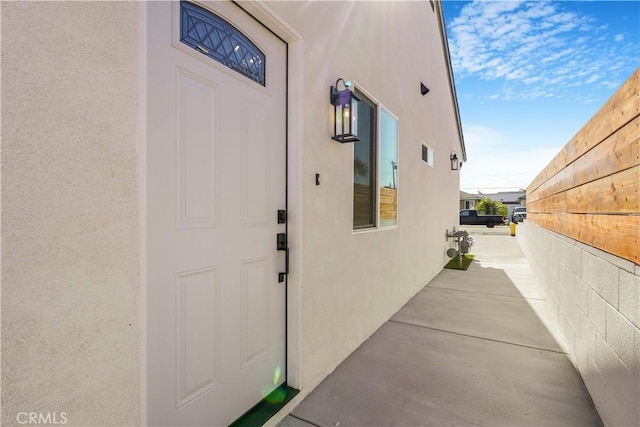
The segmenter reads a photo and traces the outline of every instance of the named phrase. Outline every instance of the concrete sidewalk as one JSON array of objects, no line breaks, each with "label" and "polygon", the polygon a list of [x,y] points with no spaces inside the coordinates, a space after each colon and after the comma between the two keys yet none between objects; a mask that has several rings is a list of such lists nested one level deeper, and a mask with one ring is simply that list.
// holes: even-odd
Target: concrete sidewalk
[{"label": "concrete sidewalk", "polygon": [[602,423],[577,372],[570,361],[548,307],[538,290],[533,274],[515,239],[507,235],[475,235],[474,262],[467,271],[444,270],[375,333],[314,390],[279,426],[433,426],[452,425],[519,426],[598,426]]}]

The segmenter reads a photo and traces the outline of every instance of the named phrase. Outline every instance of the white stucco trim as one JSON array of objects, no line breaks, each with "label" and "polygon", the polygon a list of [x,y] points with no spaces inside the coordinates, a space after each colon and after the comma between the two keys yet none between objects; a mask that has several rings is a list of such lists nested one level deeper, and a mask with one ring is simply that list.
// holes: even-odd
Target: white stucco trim
[{"label": "white stucco trim", "polygon": [[148,399],[147,372],[147,295],[148,291],[147,272],[147,191],[147,110],[147,27],[148,23],[146,2],[139,5],[138,26],[138,91],[137,144],[138,166],[139,228],[139,238],[140,264],[139,268],[140,286],[139,299],[140,303],[139,318],[139,352],[140,358],[139,362],[140,388],[139,419],[141,427],[148,425],[147,407]]},{"label": "white stucco trim", "polygon": [[302,36],[269,7],[263,0],[247,0],[236,3],[271,31],[286,42],[288,46],[287,82],[288,94],[288,127],[287,131],[288,141],[288,232],[291,270],[288,276],[287,309],[288,324],[287,337],[287,385],[301,390],[304,386],[301,370],[302,338],[301,333],[302,315],[301,311],[302,303],[302,273],[300,269],[302,258],[302,163],[303,120],[303,89],[304,53]]}]

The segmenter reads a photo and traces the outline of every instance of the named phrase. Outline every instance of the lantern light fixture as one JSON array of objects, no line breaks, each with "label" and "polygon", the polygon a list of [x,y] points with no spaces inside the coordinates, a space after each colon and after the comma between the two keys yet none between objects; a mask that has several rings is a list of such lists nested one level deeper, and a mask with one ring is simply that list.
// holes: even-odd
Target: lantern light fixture
[{"label": "lantern light fixture", "polygon": [[450,156],[451,166],[451,170],[458,170],[460,165],[459,160],[456,153],[452,153]]},{"label": "lantern light fixture", "polygon": [[[351,87],[352,83],[339,77],[335,85],[330,87],[330,102],[334,107],[334,135],[332,139],[341,143],[360,141],[357,136],[357,111],[358,99],[349,88]],[[338,86],[341,81],[344,88],[343,90],[339,90]]]}]

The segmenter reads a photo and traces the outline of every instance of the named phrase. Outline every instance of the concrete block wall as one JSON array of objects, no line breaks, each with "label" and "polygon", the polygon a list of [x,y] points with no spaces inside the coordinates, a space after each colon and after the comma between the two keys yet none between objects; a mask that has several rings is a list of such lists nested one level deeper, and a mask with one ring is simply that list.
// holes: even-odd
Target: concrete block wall
[{"label": "concrete block wall", "polygon": [[628,261],[548,230],[530,222],[517,225],[517,240],[528,258],[557,321],[574,364],[580,373],[603,421],[608,426],[640,426],[640,266]]}]

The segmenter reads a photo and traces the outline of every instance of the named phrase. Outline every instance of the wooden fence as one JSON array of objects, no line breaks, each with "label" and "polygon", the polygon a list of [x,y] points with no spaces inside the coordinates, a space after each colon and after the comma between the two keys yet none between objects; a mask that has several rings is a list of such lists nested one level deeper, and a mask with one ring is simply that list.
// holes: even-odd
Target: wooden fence
[{"label": "wooden fence", "polygon": [[528,220],[543,227],[633,262],[640,265],[640,67],[539,174],[527,188],[527,211]]},{"label": "wooden fence", "polygon": [[[369,185],[354,183],[354,220],[356,224],[366,223],[372,220],[370,211],[371,201],[374,196]],[[397,220],[397,189],[381,187],[379,188],[380,206],[380,221]]]},{"label": "wooden fence", "polygon": [[380,217],[381,221],[390,220],[397,220],[397,189],[384,187],[380,187]]}]

